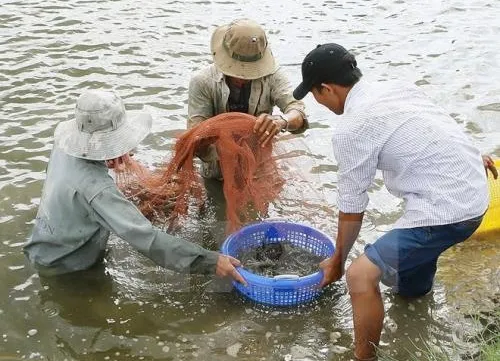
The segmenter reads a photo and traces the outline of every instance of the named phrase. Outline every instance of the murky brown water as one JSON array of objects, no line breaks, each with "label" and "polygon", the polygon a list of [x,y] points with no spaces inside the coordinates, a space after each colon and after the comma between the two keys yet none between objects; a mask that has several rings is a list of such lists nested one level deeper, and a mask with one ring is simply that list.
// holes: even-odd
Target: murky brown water
[{"label": "murky brown water", "polygon": [[[167,154],[174,134],[185,127],[187,89],[190,73],[210,63],[208,44],[213,26],[247,15],[267,27],[273,51],[296,85],[299,81],[299,64],[306,53],[318,43],[336,41],[355,51],[366,78],[376,80],[403,78],[418,84],[454,115],[482,151],[500,156],[500,89],[497,78],[500,71],[500,50],[498,44],[500,8],[498,0],[454,1],[291,1],[82,1],[0,1],[0,360],[21,359],[60,360],[233,360],[235,355],[242,360],[351,360],[352,329],[350,307],[343,281],[333,287],[316,303],[290,311],[257,307],[239,298],[221,282],[202,277],[188,278],[159,269],[120,240],[112,239],[105,265],[89,271],[50,282],[37,277],[26,264],[20,248],[29,234],[37,208],[55,124],[72,116],[76,96],[85,88],[113,87],[122,95],[130,109],[144,107],[154,115],[153,133],[141,147],[139,157],[150,164],[161,161]],[[491,300],[499,296],[499,242],[469,242],[448,253],[442,261],[434,293],[412,304],[388,295],[384,296],[387,313],[382,348],[399,360],[406,360],[407,348],[414,354],[425,340],[445,347],[453,353],[454,342],[459,344],[458,354],[475,345],[462,342],[462,335],[474,327],[460,313],[497,307]],[[312,128],[303,136],[286,141],[287,156],[299,165],[295,170],[309,181],[289,185],[284,201],[272,209],[271,215],[309,223],[333,236],[335,230],[336,166],[328,140],[335,116],[306,99]],[[361,253],[364,245],[389,229],[401,210],[399,201],[390,196],[377,180],[362,233],[353,255]],[[189,222],[183,234],[211,245],[224,239],[220,210],[215,204],[205,219]]]}]

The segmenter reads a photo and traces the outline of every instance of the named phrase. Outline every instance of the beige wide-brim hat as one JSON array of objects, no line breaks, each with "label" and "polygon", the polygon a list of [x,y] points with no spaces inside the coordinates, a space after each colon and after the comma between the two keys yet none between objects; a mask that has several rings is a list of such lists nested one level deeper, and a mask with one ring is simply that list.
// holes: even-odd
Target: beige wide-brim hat
[{"label": "beige wide-brim hat", "polygon": [[71,156],[84,159],[100,161],[114,159],[128,153],[138,145],[150,132],[152,124],[151,114],[140,112],[135,113],[126,111],[121,100],[115,93],[107,92],[92,91],[82,94],[77,103],[75,119],[59,123],[54,133],[55,145]]},{"label": "beige wide-brim hat", "polygon": [[215,65],[219,71],[226,75],[242,79],[251,80],[260,78],[275,73],[278,67],[267,41],[266,34],[260,25],[251,20],[245,19],[241,19],[235,21],[230,24],[218,27],[214,32],[211,39],[211,50]]}]

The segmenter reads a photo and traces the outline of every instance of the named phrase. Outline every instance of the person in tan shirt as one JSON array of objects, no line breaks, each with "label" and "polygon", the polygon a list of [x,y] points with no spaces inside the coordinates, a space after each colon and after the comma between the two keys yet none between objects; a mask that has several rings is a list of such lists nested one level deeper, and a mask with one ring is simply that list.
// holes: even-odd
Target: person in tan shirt
[{"label": "person in tan shirt", "polygon": [[[261,26],[249,19],[238,19],[229,24],[218,27],[214,32],[211,39],[211,49],[214,63],[196,74],[190,80],[189,88],[187,128],[190,128],[211,117],[226,112],[240,112],[258,116],[254,129],[263,145],[281,132],[302,133],[309,127],[304,111],[304,103],[293,98],[291,86],[283,70],[279,68],[269,46],[265,32]],[[213,146],[209,146],[206,150],[198,154],[202,161],[202,175],[206,178],[222,179],[216,151]],[[281,109],[282,115],[272,115],[274,105]]]}]

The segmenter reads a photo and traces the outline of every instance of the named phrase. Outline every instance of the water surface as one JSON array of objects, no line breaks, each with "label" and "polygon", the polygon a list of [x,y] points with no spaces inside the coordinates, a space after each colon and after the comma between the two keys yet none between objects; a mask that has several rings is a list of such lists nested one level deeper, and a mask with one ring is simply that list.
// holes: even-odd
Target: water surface
[{"label": "water surface", "polygon": [[[239,298],[226,283],[203,277],[190,278],[160,269],[120,240],[112,237],[106,262],[93,270],[51,281],[39,278],[25,262],[21,246],[29,235],[38,206],[55,125],[72,117],[76,97],[83,89],[113,88],[121,94],[129,109],[145,109],[154,115],[153,134],[139,147],[139,159],[153,165],[167,157],[175,135],[185,127],[187,88],[190,74],[210,63],[209,38],[216,25],[241,17],[251,17],[266,27],[273,51],[294,85],[300,82],[300,63],[304,55],[318,43],[339,42],[354,52],[366,78],[374,82],[401,78],[419,85],[454,117],[482,151],[500,156],[500,89],[497,78],[500,71],[500,54],[498,43],[500,10],[498,0],[413,1],[387,0],[318,1],[144,1],[118,0],[2,1],[0,12],[0,359],[76,360],[233,360],[236,355],[241,360],[351,360],[352,334],[351,309],[343,280],[330,288],[318,302],[293,310],[262,308]],[[447,254],[442,260],[433,294],[412,303],[384,294],[386,317],[381,346],[399,360],[405,360],[409,349],[413,354],[426,340],[458,354],[474,353],[474,341],[465,342],[467,334],[476,332],[475,324],[461,315],[480,310],[491,311],[500,293],[498,239],[489,242],[470,241]],[[285,191],[283,201],[272,208],[271,216],[308,223],[333,236],[336,228],[336,165],[328,138],[338,118],[308,97],[306,103],[312,129],[300,137],[288,136],[281,144],[285,156],[296,166],[288,172],[297,176]],[[364,246],[388,230],[402,211],[400,201],[390,196],[377,176],[361,235],[351,255],[360,255]],[[225,224],[216,201],[203,219],[188,221],[183,234],[208,247],[223,241]]]}]

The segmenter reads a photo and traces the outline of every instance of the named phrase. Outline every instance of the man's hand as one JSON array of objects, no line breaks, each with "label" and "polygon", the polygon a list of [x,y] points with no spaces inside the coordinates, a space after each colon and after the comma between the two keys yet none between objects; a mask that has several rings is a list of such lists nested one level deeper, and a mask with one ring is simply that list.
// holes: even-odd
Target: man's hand
[{"label": "man's hand", "polygon": [[336,242],[336,246],[334,255],[320,263],[320,267],[324,274],[323,279],[320,284],[321,288],[331,283],[339,280],[342,276],[344,272],[344,266],[348,255],[359,233],[364,215],[364,212],[360,213],[345,213],[339,210],[338,232]]},{"label": "man's hand", "polygon": [[319,286],[322,287],[329,285],[329,284],[339,280],[343,274],[343,267],[341,261],[338,257],[333,256],[324,260],[320,263],[320,267],[324,274],[323,278]]},{"label": "man's hand", "polygon": [[107,160],[105,161],[106,165],[109,169],[113,169],[117,172],[119,172],[124,171],[127,165],[128,165],[132,162],[131,155],[133,154],[127,153],[122,156],[118,157],[114,159]]},{"label": "man's hand", "polygon": [[494,162],[490,156],[482,155],[483,163],[487,176],[488,174],[488,170],[491,172],[495,180],[496,179],[498,178],[498,172],[494,163]]},{"label": "man's hand", "polygon": [[286,125],[286,121],[279,116],[275,116],[267,114],[261,114],[257,119],[254,128],[254,132],[258,134],[259,140],[263,148],[277,133],[278,135]]},{"label": "man's hand", "polygon": [[219,255],[216,266],[216,275],[220,277],[230,277],[236,281],[247,287],[247,284],[243,277],[239,274],[235,268],[235,266],[239,266],[241,265],[240,261],[230,256]]}]

